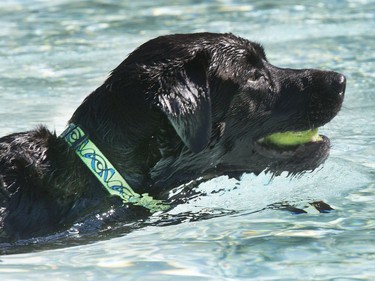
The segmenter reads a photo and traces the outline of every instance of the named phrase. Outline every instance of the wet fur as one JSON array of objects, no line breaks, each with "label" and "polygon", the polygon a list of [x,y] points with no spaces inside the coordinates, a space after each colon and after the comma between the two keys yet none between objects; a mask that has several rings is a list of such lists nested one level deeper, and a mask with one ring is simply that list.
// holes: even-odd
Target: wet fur
[{"label": "wet fur", "polygon": [[[323,145],[306,146],[305,150],[287,159],[278,158],[263,152],[256,147],[256,141],[268,134],[281,130],[305,130],[323,125],[331,120],[341,108],[345,83],[343,76],[335,72],[306,69],[299,70],[278,68],[268,63],[262,45],[228,34],[199,33],[164,36],[151,40],[138,48],[113,71],[105,83],[88,96],[75,112],[69,122],[77,123],[89,134],[91,139],[122,174],[137,193],[147,192],[157,198],[167,199],[169,190],[198,178],[207,179],[221,175],[238,177],[245,172],[259,173],[266,170],[276,174],[285,171],[295,174],[314,169],[324,162],[328,155],[329,147],[328,139]],[[0,241],[10,241],[43,235],[68,228],[74,223],[110,209],[115,210],[111,219],[125,221],[148,216],[149,212],[141,207],[123,205],[119,198],[109,197],[102,186],[64,141],[43,126],[31,131],[14,134],[0,138]]]}]

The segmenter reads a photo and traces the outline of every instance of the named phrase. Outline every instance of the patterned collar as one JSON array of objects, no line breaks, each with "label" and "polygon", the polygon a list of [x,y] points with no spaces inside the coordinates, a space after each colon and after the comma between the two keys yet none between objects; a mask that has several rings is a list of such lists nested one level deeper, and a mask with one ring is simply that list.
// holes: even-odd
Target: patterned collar
[{"label": "patterned collar", "polygon": [[132,204],[142,206],[152,212],[164,211],[170,209],[170,206],[161,200],[157,200],[151,197],[148,193],[140,194],[136,193],[130,186],[123,177],[97,147],[89,138],[82,128],[72,123],[71,123],[65,131],[60,136],[60,138],[64,139],[71,148],[75,150],[76,153],[82,161],[96,177],[108,192],[109,194],[121,197],[125,204]]}]

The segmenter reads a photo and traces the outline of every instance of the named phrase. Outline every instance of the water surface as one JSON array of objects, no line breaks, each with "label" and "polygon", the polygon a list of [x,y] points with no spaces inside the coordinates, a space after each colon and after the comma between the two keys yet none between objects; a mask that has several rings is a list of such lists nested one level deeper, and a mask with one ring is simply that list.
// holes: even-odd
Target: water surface
[{"label": "water surface", "polygon": [[[159,218],[151,218],[148,226],[130,232],[120,231],[116,237],[104,234],[86,244],[79,240],[80,232],[73,233],[70,241],[65,240],[39,247],[37,239],[34,245],[27,245],[27,253],[0,256],[0,276],[2,280],[27,280],[45,278],[57,280],[95,280],[120,278],[131,280],[375,280],[375,209],[374,205],[375,193],[375,81],[375,0],[328,1],[242,1],[236,0],[206,1],[70,1],[2,0],[0,6],[0,135],[30,129],[41,123],[60,133],[70,116],[86,95],[102,83],[111,69],[115,67],[138,45],[158,35],[180,32],[231,32],[263,44],[271,63],[282,67],[331,69],[345,74],[348,82],[344,106],[338,117],[320,131],[332,139],[331,157],[320,170],[291,180],[284,175],[271,180],[269,175],[246,175],[239,181],[222,176],[199,187],[207,196],[195,198],[171,211],[169,215],[191,214],[182,216],[178,223],[153,226],[152,222]],[[334,207],[335,211],[325,214],[320,214],[311,210],[306,214],[297,215],[276,210],[261,210],[270,204],[287,201],[302,207],[311,200],[323,200]]]}]

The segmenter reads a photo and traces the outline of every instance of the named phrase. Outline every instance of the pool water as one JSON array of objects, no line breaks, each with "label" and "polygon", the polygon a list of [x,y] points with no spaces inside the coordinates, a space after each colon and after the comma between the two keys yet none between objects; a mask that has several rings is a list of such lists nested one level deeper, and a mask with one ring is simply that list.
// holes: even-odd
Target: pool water
[{"label": "pool water", "polygon": [[[268,0],[251,1],[229,0],[205,1],[124,1],[108,0],[84,1],[62,0],[2,0],[0,6],[0,135],[30,129],[42,123],[61,134],[68,119],[83,98],[103,82],[109,72],[115,67],[138,45],[158,35],[207,31],[216,32],[231,32],[264,45],[270,62],[280,67],[332,69],[347,76],[347,89],[343,109],[333,121],[322,128],[321,132],[332,139],[331,156],[320,169],[291,180],[284,174],[271,180],[269,175],[244,175],[240,181],[222,176],[200,185],[199,190],[207,195],[192,199],[169,212],[163,221],[155,215],[141,227],[131,231],[116,229],[116,235],[111,235],[109,230],[96,239],[81,239],[79,229],[68,238],[41,245],[36,240],[8,255],[9,248],[0,249],[0,280],[39,280],[43,277],[55,280],[101,280],[105,279],[142,280],[375,280],[375,274],[375,58],[375,0],[272,1]],[[322,214],[310,208],[305,215],[265,208],[273,203],[287,202],[303,208],[313,200],[322,200],[333,207],[334,211]]]}]

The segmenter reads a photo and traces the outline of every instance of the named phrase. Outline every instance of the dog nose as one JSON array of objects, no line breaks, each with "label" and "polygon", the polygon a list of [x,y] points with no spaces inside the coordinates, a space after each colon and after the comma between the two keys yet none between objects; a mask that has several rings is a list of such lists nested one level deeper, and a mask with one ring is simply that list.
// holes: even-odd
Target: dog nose
[{"label": "dog nose", "polygon": [[337,73],[336,73],[332,80],[332,86],[335,92],[339,94],[339,95],[343,97],[345,92],[346,82],[346,78],[343,74]]}]

